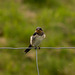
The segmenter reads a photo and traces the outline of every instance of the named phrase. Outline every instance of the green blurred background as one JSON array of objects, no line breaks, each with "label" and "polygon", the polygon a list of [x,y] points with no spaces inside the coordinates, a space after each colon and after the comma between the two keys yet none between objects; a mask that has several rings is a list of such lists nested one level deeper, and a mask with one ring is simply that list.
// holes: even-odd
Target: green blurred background
[{"label": "green blurred background", "polygon": [[[74,47],[75,45],[75,0],[0,0],[0,47],[26,47],[29,45],[29,41],[30,37],[34,32],[37,26],[38,27],[42,27],[46,35],[46,39],[44,40],[40,46],[43,47]],[[38,50],[38,52],[40,75],[75,75],[75,49],[59,49],[54,50],[48,49],[40,49],[42,50]],[[0,75],[37,75],[36,65],[35,58],[35,50],[33,49],[26,55],[24,54],[24,50],[16,50],[0,49]]]}]

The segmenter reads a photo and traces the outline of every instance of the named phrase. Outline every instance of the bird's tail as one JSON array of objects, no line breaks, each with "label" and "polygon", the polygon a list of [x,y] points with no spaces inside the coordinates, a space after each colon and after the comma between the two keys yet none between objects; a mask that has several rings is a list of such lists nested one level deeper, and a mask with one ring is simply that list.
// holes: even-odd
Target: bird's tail
[{"label": "bird's tail", "polygon": [[31,43],[28,48],[24,51],[26,53],[30,51],[32,46]]}]

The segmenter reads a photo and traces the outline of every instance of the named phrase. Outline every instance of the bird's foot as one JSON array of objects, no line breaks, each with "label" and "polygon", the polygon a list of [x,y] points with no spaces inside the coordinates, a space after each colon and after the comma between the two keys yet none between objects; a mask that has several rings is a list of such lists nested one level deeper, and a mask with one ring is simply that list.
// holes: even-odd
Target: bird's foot
[{"label": "bird's foot", "polygon": [[38,47],[35,47],[35,49],[40,49],[39,45]]},{"label": "bird's foot", "polygon": [[37,49],[37,47],[34,48]]},{"label": "bird's foot", "polygon": [[38,46],[39,51],[40,49],[40,47]]}]

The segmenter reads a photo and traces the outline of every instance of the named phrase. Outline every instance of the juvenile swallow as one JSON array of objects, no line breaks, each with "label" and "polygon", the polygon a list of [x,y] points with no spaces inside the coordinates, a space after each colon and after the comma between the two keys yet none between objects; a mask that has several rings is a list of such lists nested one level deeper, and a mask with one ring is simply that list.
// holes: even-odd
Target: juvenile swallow
[{"label": "juvenile swallow", "polygon": [[32,48],[33,47],[37,48],[38,46],[40,50],[39,44],[40,46],[41,41],[45,38],[45,35],[41,27],[37,27],[34,34],[30,37],[30,44],[28,48],[24,51],[25,53],[29,52]]}]

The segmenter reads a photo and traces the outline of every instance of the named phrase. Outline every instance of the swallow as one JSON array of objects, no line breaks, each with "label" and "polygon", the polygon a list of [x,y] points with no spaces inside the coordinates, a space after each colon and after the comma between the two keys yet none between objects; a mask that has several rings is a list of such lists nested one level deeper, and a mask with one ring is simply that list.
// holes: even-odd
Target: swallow
[{"label": "swallow", "polygon": [[40,46],[41,41],[45,38],[45,35],[41,27],[37,27],[34,34],[30,37],[30,44],[28,48],[24,51],[25,53],[29,52],[32,48],[33,47],[35,47],[35,50],[38,46],[40,50],[39,44]]}]

